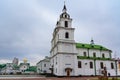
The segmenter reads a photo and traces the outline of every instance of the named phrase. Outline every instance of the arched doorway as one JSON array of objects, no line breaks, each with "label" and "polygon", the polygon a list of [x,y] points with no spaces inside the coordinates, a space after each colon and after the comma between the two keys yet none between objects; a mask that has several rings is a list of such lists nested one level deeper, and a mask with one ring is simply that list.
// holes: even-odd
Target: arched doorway
[{"label": "arched doorway", "polygon": [[72,69],[70,68],[65,68],[65,71],[67,75],[65,75],[69,77],[71,72],[72,72]]}]

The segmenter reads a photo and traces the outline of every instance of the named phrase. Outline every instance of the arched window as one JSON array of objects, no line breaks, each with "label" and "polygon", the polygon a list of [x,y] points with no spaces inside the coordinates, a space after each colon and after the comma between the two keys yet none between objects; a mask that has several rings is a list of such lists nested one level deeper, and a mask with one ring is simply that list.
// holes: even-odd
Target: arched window
[{"label": "arched window", "polygon": [[65,34],[65,38],[69,38],[69,33],[67,31]]},{"label": "arched window", "polygon": [[102,55],[102,58],[105,58],[104,52]]},{"label": "arched window", "polygon": [[93,62],[90,62],[90,68],[93,68]]},{"label": "arched window", "polygon": [[65,18],[67,18],[67,15],[65,15]]},{"label": "arched window", "polygon": [[82,68],[82,64],[81,61],[78,61],[78,68]]},{"label": "arched window", "polygon": [[93,57],[96,57],[96,53],[93,53]]},{"label": "arched window", "polygon": [[65,27],[68,27],[68,21],[65,21]]},{"label": "arched window", "polygon": [[83,54],[86,58],[87,55],[86,52],[83,52]]},{"label": "arched window", "polygon": [[100,61],[100,65],[101,69],[103,69],[103,65],[104,66],[102,61],[101,63]]},{"label": "arched window", "polygon": [[114,65],[115,64],[111,63],[111,69],[114,69]]}]

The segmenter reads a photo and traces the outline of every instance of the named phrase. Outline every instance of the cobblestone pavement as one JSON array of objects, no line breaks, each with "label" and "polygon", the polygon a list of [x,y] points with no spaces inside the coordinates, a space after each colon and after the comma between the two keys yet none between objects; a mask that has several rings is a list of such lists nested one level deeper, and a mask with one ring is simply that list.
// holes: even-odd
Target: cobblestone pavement
[{"label": "cobblestone pavement", "polygon": [[72,77],[70,77],[66,78],[68,77],[58,78],[55,77],[51,78],[39,77],[35,78],[13,78],[9,79],[11,78],[8,78],[4,79],[6,78],[0,79],[1,80],[90,80],[92,78],[90,77],[76,77],[78,78]]}]

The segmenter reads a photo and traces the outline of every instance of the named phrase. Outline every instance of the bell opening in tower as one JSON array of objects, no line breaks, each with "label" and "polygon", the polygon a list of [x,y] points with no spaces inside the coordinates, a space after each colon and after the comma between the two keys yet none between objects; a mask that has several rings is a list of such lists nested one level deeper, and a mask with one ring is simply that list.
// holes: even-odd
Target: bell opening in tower
[{"label": "bell opening in tower", "polygon": [[68,27],[68,21],[65,21],[65,27]]}]

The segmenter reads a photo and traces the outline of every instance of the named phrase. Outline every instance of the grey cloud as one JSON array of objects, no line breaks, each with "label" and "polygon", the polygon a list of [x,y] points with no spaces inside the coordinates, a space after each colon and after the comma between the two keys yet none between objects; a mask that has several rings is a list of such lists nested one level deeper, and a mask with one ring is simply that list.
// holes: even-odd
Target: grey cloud
[{"label": "grey cloud", "polygon": [[[1,0],[0,3],[0,54],[0,59],[5,58],[18,57],[21,59],[25,57],[36,60],[36,63],[39,59],[35,59],[38,56],[40,57],[38,58],[43,58],[43,56],[49,55],[50,47],[51,46],[50,42],[52,37],[52,33],[55,26],[55,24],[61,12],[63,6],[63,2],[59,1],[53,0],[53,3],[50,4],[46,3],[46,0],[42,1],[38,0]],[[120,47],[119,38],[120,31],[119,30],[119,25],[120,17],[118,13],[120,13],[119,9],[118,0],[114,1],[114,5],[112,1],[107,0],[95,1],[97,0],[92,1],[88,0],[82,0],[78,1],[70,0],[72,1],[67,1],[67,5],[68,11],[71,16],[73,19],[73,27],[75,27],[76,28],[75,33],[75,41],[79,42],[88,43],[89,43],[90,40],[92,36],[96,44],[100,44],[109,48],[113,50],[114,51],[118,51]],[[57,13],[57,18],[56,16]]]}]

